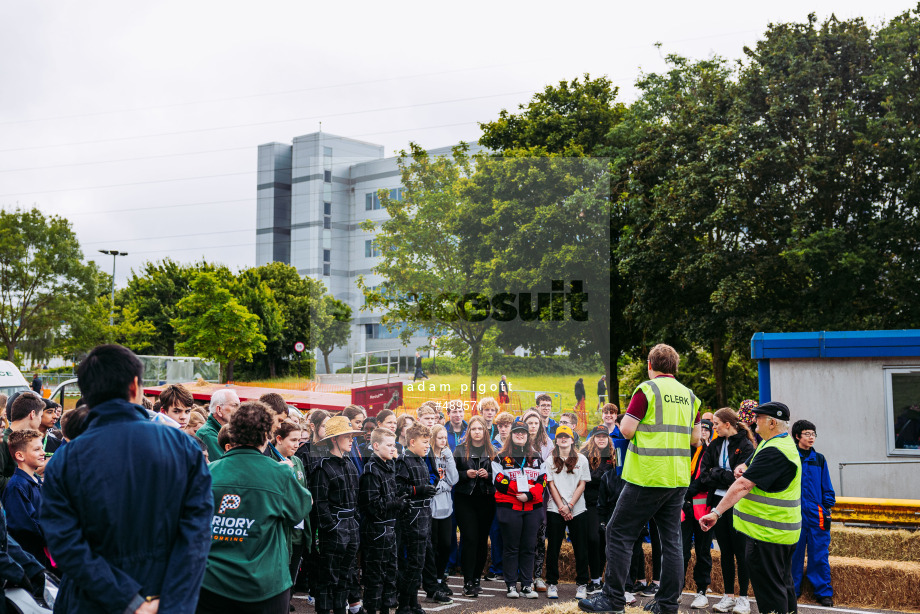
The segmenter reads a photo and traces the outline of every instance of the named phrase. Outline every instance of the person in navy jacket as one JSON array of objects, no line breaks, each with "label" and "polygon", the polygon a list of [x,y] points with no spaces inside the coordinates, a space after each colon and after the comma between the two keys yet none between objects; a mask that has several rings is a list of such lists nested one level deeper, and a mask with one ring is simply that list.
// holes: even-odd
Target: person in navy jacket
[{"label": "person in navy jacket", "polygon": [[814,588],[814,596],[822,606],[831,607],[833,593],[829,560],[831,510],[836,501],[825,457],[813,449],[817,434],[815,424],[806,420],[799,420],[792,426],[792,436],[796,440],[802,467],[801,500],[802,526],[800,538],[793,556],[792,571],[796,595],[801,597],[801,587],[806,550],[808,555],[807,577]]},{"label": "person in navy jacket", "polygon": [[213,509],[210,474],[200,447],[184,431],[152,422],[139,403],[142,397],[143,365],[131,351],[119,345],[102,345],[91,351],[78,367],[78,383],[89,409],[84,432],[56,452],[46,466],[40,519],[52,559],[63,576],[54,610],[61,612],[80,612],[191,613],[195,610],[209,552]]}]

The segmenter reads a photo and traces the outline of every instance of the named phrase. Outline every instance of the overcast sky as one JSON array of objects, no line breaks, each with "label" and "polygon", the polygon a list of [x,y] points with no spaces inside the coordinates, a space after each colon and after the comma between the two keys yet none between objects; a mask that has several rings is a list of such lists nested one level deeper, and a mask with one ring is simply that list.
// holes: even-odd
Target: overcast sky
[{"label": "overcast sky", "polygon": [[621,88],[620,100],[633,100],[637,75],[664,69],[663,55],[742,57],[742,46],[755,44],[770,22],[803,21],[812,10],[822,19],[834,12],[841,19],[861,16],[874,25],[910,9],[915,1],[777,0],[770,2],[477,2],[263,2],[164,0],[144,3],[106,0],[2,1],[0,8],[0,207],[31,206],[71,219],[86,256],[110,271],[113,258],[96,253],[98,249],[117,249],[131,254],[118,260],[117,282],[122,285],[130,269],[168,256],[180,261],[210,260],[238,268],[255,264],[256,146],[316,131],[321,120],[324,131],[383,144],[388,155],[414,141],[432,148],[478,138],[477,122],[492,120],[502,108],[514,109],[548,84],[590,73],[607,76]]}]

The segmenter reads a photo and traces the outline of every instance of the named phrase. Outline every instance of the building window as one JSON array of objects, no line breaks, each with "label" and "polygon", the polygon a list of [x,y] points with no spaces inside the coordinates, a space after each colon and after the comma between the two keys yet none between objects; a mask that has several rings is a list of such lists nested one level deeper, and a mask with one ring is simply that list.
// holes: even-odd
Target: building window
[{"label": "building window", "polygon": [[920,367],[885,368],[885,374],[888,433],[888,454],[899,456],[920,456]]},{"label": "building window", "polygon": [[331,262],[331,250],[327,249],[323,249],[323,262],[327,263]]},{"label": "building window", "polygon": [[333,155],[333,151],[331,147],[324,146],[323,149],[323,155],[331,157]]},{"label": "building window", "polygon": [[332,175],[331,170],[324,170],[324,182],[329,183],[331,183],[332,179]]},{"label": "building window", "polygon": [[323,218],[323,228],[326,229],[331,229],[331,216],[327,215],[326,214]]},{"label": "building window", "polygon": [[330,276],[331,274],[331,264],[327,262],[323,264],[323,276]]},{"label": "building window", "polygon": [[389,190],[389,197],[391,200],[400,201],[403,199],[404,189],[402,188],[394,188]]},{"label": "building window", "polygon": [[330,202],[324,202],[324,215],[331,215],[331,210],[332,206]]},{"label": "building window", "polygon": [[381,207],[379,197],[376,192],[366,193],[365,202],[365,210],[379,210]]},{"label": "building window", "polygon": [[375,240],[365,240],[365,256],[369,258],[372,257],[376,257],[380,256],[380,251],[376,244]]},{"label": "building window", "polygon": [[366,338],[371,339],[375,339],[379,338],[380,334],[380,324],[365,324],[365,332]]}]

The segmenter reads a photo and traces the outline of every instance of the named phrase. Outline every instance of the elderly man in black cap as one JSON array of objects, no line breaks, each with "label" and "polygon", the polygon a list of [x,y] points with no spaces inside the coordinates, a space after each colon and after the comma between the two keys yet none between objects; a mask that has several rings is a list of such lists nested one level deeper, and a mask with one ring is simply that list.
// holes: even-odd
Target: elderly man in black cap
[{"label": "elderly man in black cap", "polygon": [[768,402],[755,408],[757,432],[763,439],[747,464],[740,465],[735,469],[736,480],[720,503],[708,514],[699,520],[704,531],[711,529],[724,512],[734,506],[733,521],[735,529],[747,535],[746,558],[759,611],[779,614],[796,613],[796,598],[791,569],[792,557],[801,532],[801,465],[795,442],[788,434],[790,411],[784,403]]}]

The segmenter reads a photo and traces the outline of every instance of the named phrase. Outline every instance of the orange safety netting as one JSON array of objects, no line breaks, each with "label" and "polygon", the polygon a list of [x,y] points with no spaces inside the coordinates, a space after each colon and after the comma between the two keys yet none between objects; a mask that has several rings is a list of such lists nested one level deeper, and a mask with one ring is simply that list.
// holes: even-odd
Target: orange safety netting
[{"label": "orange safety netting", "polygon": [[[460,400],[464,402],[464,419],[468,420],[479,412],[475,410],[477,403],[469,394],[462,394],[446,391],[427,391],[415,390],[410,392],[404,392],[403,403],[395,410],[397,415],[408,413],[413,416],[417,408],[427,401],[432,401],[438,404],[446,419],[446,411],[444,407],[449,400]],[[519,417],[532,406],[528,402],[525,407],[521,400],[520,394],[516,392],[511,392],[509,403],[500,404],[500,411],[511,413],[514,417]],[[587,414],[584,401],[572,410],[578,415],[578,425],[576,429],[581,437],[585,437],[588,431],[587,424]]]}]

